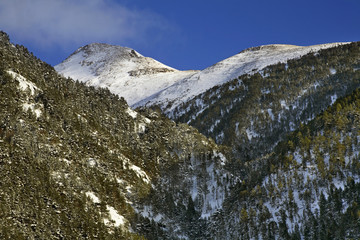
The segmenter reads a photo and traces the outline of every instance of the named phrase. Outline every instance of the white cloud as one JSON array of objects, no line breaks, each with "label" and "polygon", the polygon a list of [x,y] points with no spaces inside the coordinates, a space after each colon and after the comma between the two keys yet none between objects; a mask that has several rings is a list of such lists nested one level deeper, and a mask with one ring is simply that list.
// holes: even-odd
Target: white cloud
[{"label": "white cloud", "polygon": [[8,33],[15,38],[31,42],[36,45],[56,45],[65,47],[74,44],[78,45],[91,42],[125,42],[150,37],[151,32],[163,33],[171,28],[164,19],[154,13],[143,11],[139,11],[127,8],[109,0],[4,0],[0,0],[0,28]]}]

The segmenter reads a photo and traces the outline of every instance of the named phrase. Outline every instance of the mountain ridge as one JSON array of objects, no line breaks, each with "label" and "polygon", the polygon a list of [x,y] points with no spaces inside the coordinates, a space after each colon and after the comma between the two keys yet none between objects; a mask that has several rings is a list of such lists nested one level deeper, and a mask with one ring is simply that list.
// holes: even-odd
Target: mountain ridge
[{"label": "mountain ridge", "polygon": [[[358,86],[356,75],[352,73],[353,68],[349,66],[344,73],[343,66],[337,66],[336,59],[349,60],[348,55],[357,55],[356,43],[350,43],[346,42],[315,45],[306,47],[282,44],[267,45],[250,48],[194,74],[182,79],[136,103],[132,107],[145,107],[158,108],[169,117],[175,121],[189,124],[195,127],[202,133],[214,139],[217,143],[229,145],[239,157],[244,160],[258,157],[256,145],[268,150],[285,135],[295,129],[299,123],[309,121],[323,109],[334,102],[338,97],[348,94]],[[342,75],[349,74],[349,78],[338,78]],[[355,50],[353,54],[349,52],[351,48]],[[250,119],[250,114],[255,119]],[[287,89],[291,91],[286,94]],[[356,64],[355,60],[352,64]]]},{"label": "mountain ridge", "polygon": [[258,157],[257,152],[264,154],[265,150],[278,142],[284,136],[294,130],[302,123],[308,122],[334,102],[338,98],[349,94],[359,86],[359,74],[358,70],[360,50],[357,42],[332,48],[324,49],[318,52],[310,53],[298,59],[293,59],[286,62],[268,66],[259,73],[240,76],[222,85],[216,86],[191,100],[175,108],[170,117],[176,121],[185,122],[195,127],[204,134],[215,139],[217,143],[221,143],[232,147],[237,156],[244,160]]},{"label": "mountain ridge", "polygon": [[[117,68],[118,73],[113,69],[110,77],[106,72],[107,78],[112,78],[105,84],[99,82],[98,77],[90,74],[85,77],[82,74],[81,67],[70,70],[77,65],[81,65],[81,60],[74,60],[69,63],[71,56],[66,60],[55,67],[56,70],[67,77],[69,76],[85,82],[89,85],[106,87],[107,84],[111,91],[124,97],[132,107],[158,105],[166,114],[171,115],[171,111],[180,104],[189,100],[194,97],[215,86],[223,84],[243,74],[252,74],[259,71],[265,67],[274,64],[297,58],[310,52],[350,43],[336,43],[322,44],[304,47],[300,46],[281,44],[277,44],[265,45],[246,49],[237,54],[200,71],[179,71],[176,73],[165,75],[167,74],[150,74],[146,75],[146,79],[135,79],[138,75],[128,76],[123,72],[130,73],[126,68]],[[120,76],[130,79],[126,82],[113,85]],[[141,66],[136,69],[130,70],[135,72],[140,69],[149,68],[157,68],[152,66],[144,67]],[[130,81],[134,81],[137,85],[132,85],[132,89],[126,86]],[[155,87],[146,85],[146,81],[152,81]],[[163,64],[162,68],[174,69]],[[162,85],[156,85],[158,81],[163,81]],[[136,98],[130,95],[132,90]],[[77,53],[81,52],[82,48],[74,52]],[[171,102],[171,109],[166,108]],[[90,61],[89,65],[96,64],[96,63]],[[107,45],[115,48],[117,46]],[[143,91],[141,88],[147,88]],[[107,64],[111,64],[110,60]],[[154,77],[152,80],[150,76]]]},{"label": "mountain ridge", "polygon": [[196,71],[180,71],[165,65],[149,57],[145,57],[131,48],[124,47],[106,44],[93,43],[82,47],[77,50],[59,65],[55,66],[55,69],[67,77],[71,77],[85,83],[90,86],[107,87],[114,93],[124,97],[130,105],[140,101],[144,96],[148,96],[174,83],[179,79],[191,75]]}]

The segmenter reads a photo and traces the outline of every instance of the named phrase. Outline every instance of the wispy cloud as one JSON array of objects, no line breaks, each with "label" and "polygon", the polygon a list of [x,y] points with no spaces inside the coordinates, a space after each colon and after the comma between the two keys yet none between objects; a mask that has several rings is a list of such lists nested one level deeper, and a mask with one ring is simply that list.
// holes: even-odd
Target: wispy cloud
[{"label": "wispy cloud", "polygon": [[12,37],[25,41],[29,41],[36,45],[54,45],[63,46],[76,44],[78,45],[91,42],[123,42],[150,37],[151,33],[158,33],[165,32],[171,28],[166,21],[156,14],[151,12],[130,9],[110,0],[7,0],[2,0],[0,3],[0,29],[4,30],[10,33]]}]

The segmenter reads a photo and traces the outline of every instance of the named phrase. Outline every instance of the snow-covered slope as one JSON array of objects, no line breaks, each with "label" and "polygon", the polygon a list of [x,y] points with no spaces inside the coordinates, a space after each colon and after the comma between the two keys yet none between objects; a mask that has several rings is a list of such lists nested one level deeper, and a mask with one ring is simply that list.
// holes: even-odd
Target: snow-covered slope
[{"label": "snow-covered slope", "polygon": [[70,77],[85,83],[90,86],[103,87],[109,88],[112,92],[125,98],[130,106],[133,104],[156,93],[180,80],[194,74],[196,71],[179,71],[173,68],[167,66],[151,58],[145,57],[134,50],[124,47],[98,43],[94,43],[80,48],[59,65],[55,66],[56,70],[66,77]]},{"label": "snow-covered slope", "polygon": [[[290,59],[298,58],[310,52],[316,52],[320,50],[337,46],[345,43],[329,43],[331,44],[326,44],[302,47],[302,46],[287,45],[281,44],[268,45],[246,49],[238,54],[226,59],[207,68],[189,77],[185,78],[171,86],[148,98],[136,104],[135,106],[148,105],[159,105],[168,113],[182,103],[187,101],[196,96],[217,85],[220,85],[241,75],[246,74],[252,74],[266,67],[280,62],[283,63]],[[167,102],[171,102],[171,108],[166,108]]]},{"label": "snow-covered slope", "polygon": [[347,43],[334,43],[309,46],[304,47],[299,46],[279,44],[267,45],[247,49],[233,56],[211,66],[201,71],[179,71],[173,68],[167,66],[151,58],[144,57],[132,49],[104,44],[99,44],[95,43],[86,46],[79,49],[63,62],[55,67],[56,70],[65,76],[74,78],[87,83],[89,85],[100,87],[107,87],[114,93],[118,94],[126,99],[131,106],[135,107],[147,105],[158,105],[168,114],[181,103],[185,102],[215,86],[220,85],[241,75],[246,74],[252,74],[270,65],[301,57],[309,52],[313,52]]}]

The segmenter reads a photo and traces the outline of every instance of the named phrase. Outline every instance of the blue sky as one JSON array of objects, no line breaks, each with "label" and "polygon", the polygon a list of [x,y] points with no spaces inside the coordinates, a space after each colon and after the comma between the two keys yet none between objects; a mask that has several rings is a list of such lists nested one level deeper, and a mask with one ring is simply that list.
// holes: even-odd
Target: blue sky
[{"label": "blue sky", "polygon": [[347,41],[360,41],[360,1],[356,0],[329,1],[321,0],[283,1],[255,0],[251,1],[233,0],[214,1],[192,0],[173,1],[165,0],[45,0],[0,0],[0,29],[9,33],[11,40],[15,43],[23,44],[38,57],[52,65],[59,63],[79,47],[94,42],[101,42],[130,47],[144,55],[151,57],[177,69],[203,69],[221,60],[236,54],[242,50],[254,46],[276,43],[303,45],[310,45],[323,43]]}]

